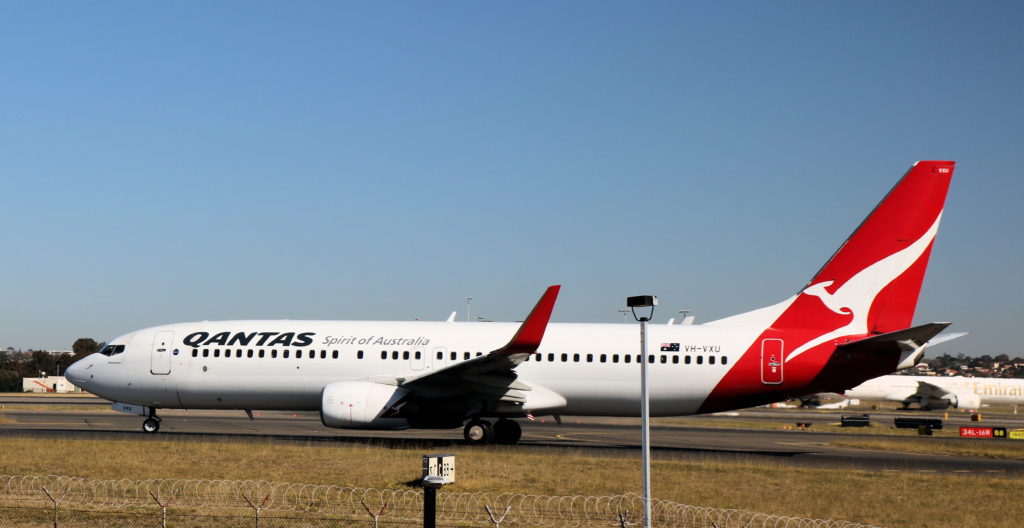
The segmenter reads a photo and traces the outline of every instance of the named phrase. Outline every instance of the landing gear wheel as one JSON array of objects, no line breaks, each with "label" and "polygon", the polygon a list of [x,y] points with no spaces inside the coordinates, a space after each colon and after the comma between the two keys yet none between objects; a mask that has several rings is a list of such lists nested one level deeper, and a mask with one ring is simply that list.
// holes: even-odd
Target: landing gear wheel
[{"label": "landing gear wheel", "polygon": [[467,442],[472,445],[480,445],[493,443],[495,434],[494,429],[489,421],[474,419],[467,423],[464,429],[464,436]]},{"label": "landing gear wheel", "polygon": [[143,430],[148,433],[156,433],[159,429],[160,425],[160,421],[156,419],[152,418],[147,418],[143,424]]},{"label": "landing gear wheel", "polygon": [[495,424],[493,428],[494,430],[495,442],[499,444],[510,445],[516,444],[522,436],[521,426],[515,421],[507,419],[500,419]]}]

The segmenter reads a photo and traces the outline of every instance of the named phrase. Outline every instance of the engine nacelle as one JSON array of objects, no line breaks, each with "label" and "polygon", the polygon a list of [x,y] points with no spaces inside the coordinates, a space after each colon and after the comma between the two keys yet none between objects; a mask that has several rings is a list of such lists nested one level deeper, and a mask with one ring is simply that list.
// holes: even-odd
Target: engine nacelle
[{"label": "engine nacelle", "polygon": [[954,407],[962,409],[979,409],[981,405],[980,396],[974,393],[955,393],[952,400],[952,403]]},{"label": "engine nacelle", "polygon": [[409,391],[396,386],[364,381],[332,383],[323,388],[321,400],[321,420],[325,426],[335,428],[382,429],[400,429],[408,427],[408,420],[397,416],[405,405]]}]

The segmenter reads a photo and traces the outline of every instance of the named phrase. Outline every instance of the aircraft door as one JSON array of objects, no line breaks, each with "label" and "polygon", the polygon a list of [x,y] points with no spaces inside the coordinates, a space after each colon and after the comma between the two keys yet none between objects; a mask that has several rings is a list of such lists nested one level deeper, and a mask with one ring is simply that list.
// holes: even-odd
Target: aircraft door
[{"label": "aircraft door", "polygon": [[761,375],[763,384],[781,384],[783,381],[783,356],[784,348],[782,339],[763,339],[761,345]]},{"label": "aircraft door", "polygon": [[425,363],[424,355],[425,351],[420,348],[413,350],[410,356],[410,366],[412,370],[416,371],[423,370]]},{"label": "aircraft door", "polygon": [[446,367],[448,363],[448,355],[445,347],[433,347],[430,353],[430,357],[428,358],[428,362],[433,370],[440,370]]},{"label": "aircraft door", "polygon": [[156,333],[153,342],[151,356],[151,373],[155,375],[165,375],[170,373],[171,367],[171,350],[174,331],[161,331]]}]

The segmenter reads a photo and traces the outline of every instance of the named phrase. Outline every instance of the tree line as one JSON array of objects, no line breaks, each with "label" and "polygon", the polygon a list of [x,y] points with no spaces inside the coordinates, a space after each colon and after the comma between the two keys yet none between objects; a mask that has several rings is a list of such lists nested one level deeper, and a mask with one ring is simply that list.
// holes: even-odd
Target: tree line
[{"label": "tree line", "polygon": [[71,355],[67,353],[56,355],[43,351],[14,352],[6,351],[0,351],[0,392],[21,392],[23,388],[22,378],[41,377],[43,373],[50,375],[59,375],[70,365],[76,361],[100,350],[104,344],[89,338],[80,338],[73,343]]}]

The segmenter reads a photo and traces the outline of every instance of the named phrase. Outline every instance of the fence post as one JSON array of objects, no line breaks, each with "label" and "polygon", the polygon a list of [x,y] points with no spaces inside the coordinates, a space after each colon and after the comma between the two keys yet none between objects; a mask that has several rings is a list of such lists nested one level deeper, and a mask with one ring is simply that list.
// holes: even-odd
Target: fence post
[{"label": "fence post", "polygon": [[392,497],[389,497],[380,509],[376,515],[371,511],[362,498],[360,500],[364,508],[371,517],[374,524],[374,528],[378,528],[378,520],[380,516],[384,513]]},{"label": "fence post", "polygon": [[174,500],[173,496],[168,500],[166,504],[160,502],[158,498],[150,491],[149,493],[153,499],[162,509],[162,528],[166,528],[167,506]]},{"label": "fence post", "polygon": [[255,528],[258,528],[260,515],[261,510],[269,499],[270,493],[268,493],[264,499],[258,507],[254,505],[250,499],[243,493],[242,496],[253,510],[254,509],[256,515],[255,520]]},{"label": "fence post", "polygon": [[485,509],[488,514],[490,518],[492,523],[494,523],[495,528],[498,528],[500,524],[507,515],[511,509],[511,505],[509,503],[500,518],[496,519],[494,515],[488,505],[485,505]]},{"label": "fence post", "polygon": [[54,503],[53,526],[53,528],[58,528],[58,502],[50,493],[44,486],[43,490],[51,501]]},{"label": "fence post", "polygon": [[629,523],[628,521],[629,515],[629,511],[627,510],[622,513],[618,514],[620,525],[621,528],[627,528]]}]

